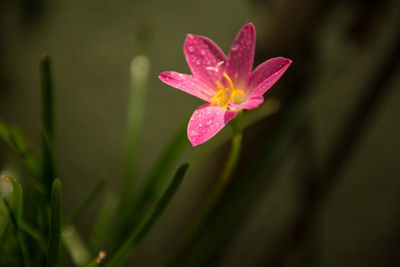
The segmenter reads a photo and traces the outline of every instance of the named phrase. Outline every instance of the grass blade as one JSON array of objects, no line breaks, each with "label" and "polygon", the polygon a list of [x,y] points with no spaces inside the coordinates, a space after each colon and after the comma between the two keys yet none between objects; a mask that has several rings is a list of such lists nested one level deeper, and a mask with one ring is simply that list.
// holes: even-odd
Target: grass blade
[{"label": "grass blade", "polygon": [[188,168],[189,164],[184,164],[179,167],[172,181],[159,201],[151,212],[136,229],[129,238],[111,259],[109,263],[105,266],[111,267],[116,266],[120,266],[127,261],[129,257],[132,253],[134,249],[143,238],[149,231],[168,205],[170,201],[174,195],[182,180]]},{"label": "grass blade", "polygon": [[174,164],[185,147],[187,143],[186,132],[186,127],[187,121],[185,121],[178,129],[159,157],[154,164],[145,180],[146,182],[144,189],[134,203],[133,207],[132,216],[133,216],[129,222],[129,225],[135,225],[140,219],[147,207],[149,202],[153,201],[158,194],[162,185],[164,184],[165,180],[170,169]]},{"label": "grass blade", "polygon": [[127,230],[126,226],[131,224],[131,215],[122,213],[124,206],[132,201],[131,191],[137,166],[138,155],[145,110],[147,83],[150,65],[148,58],[144,56],[139,56],[132,59],[130,70],[130,87],[128,109],[126,145],[125,166],[124,173],[122,177],[122,188],[120,196],[118,209],[121,214],[119,231],[117,234],[116,242],[118,242],[127,234]]},{"label": "grass blade", "polygon": [[19,228],[21,219],[22,209],[22,187],[18,180],[15,179],[8,176],[2,176],[2,179],[11,183],[13,188],[13,191],[11,197],[11,205],[10,207],[14,218],[10,219],[15,220],[13,223],[18,230]]},{"label": "grass blade", "polygon": [[111,225],[113,224],[117,210],[118,205],[118,201],[117,197],[113,194],[109,193],[105,197],[104,203],[101,208],[98,216],[96,219],[90,239],[90,247],[92,253],[101,249],[105,242],[107,236],[109,236],[109,229],[112,229]]},{"label": "grass blade", "polygon": [[81,265],[87,264],[90,259],[90,253],[81,237],[74,226],[70,225],[66,227],[68,228],[63,229],[62,234],[62,238],[63,244],[65,248],[68,252],[74,264],[78,266],[83,266]]},{"label": "grass blade", "polygon": [[51,77],[51,73],[49,56],[46,54],[42,56],[40,64],[41,83],[42,115],[42,157],[43,155],[42,164],[42,175],[45,186],[47,192],[50,192],[53,182],[55,178],[54,161],[54,140],[53,109],[53,91]]},{"label": "grass blade", "polygon": [[23,197],[21,184],[15,179],[7,176],[3,176],[2,179],[6,180],[12,184],[13,190],[11,197],[11,203],[8,202],[7,199],[3,199],[4,204],[8,212],[11,221],[14,228],[15,236],[18,242],[21,253],[23,265],[25,266],[29,266],[29,254],[25,243],[22,235],[21,228],[22,206]]},{"label": "grass blade", "polygon": [[48,244],[47,263],[47,267],[54,267],[58,266],[60,245],[61,233],[61,183],[59,179],[55,179],[52,186],[51,195],[51,203],[50,220],[50,224]]},{"label": "grass blade", "polygon": [[82,201],[72,213],[66,224],[70,224],[74,223],[77,219],[83,212],[91,204],[98,195],[99,193],[103,188],[107,179],[105,176],[99,180],[95,186],[89,193]]},{"label": "grass blade", "polygon": [[22,134],[17,128],[9,126],[0,121],[0,138],[4,140],[5,143],[9,145],[9,146],[16,154],[20,156],[30,172],[33,177],[39,180],[40,174],[40,164],[39,160],[33,153],[29,148],[28,144],[25,138]]},{"label": "grass blade", "polygon": [[32,226],[27,223],[26,221],[22,220],[20,224],[20,229],[22,230],[34,239],[39,245],[41,249],[44,253],[47,251],[47,245],[46,240],[43,234]]},{"label": "grass blade", "polygon": [[102,250],[100,250],[97,257],[92,260],[86,265],[83,267],[95,267],[99,265],[106,257],[106,252]]},{"label": "grass blade", "polygon": [[136,168],[141,135],[141,131],[144,118],[146,97],[148,75],[149,73],[150,63],[147,57],[143,56],[138,56],[133,59],[131,63],[130,74],[130,93],[128,107],[127,137],[126,146],[125,170],[122,183],[122,204],[129,198],[134,174]]}]

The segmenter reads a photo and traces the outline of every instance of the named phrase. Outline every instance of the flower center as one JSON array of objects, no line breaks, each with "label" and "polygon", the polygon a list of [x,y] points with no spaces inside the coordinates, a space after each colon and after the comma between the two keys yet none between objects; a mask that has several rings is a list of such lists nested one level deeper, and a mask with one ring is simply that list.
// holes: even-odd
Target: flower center
[{"label": "flower center", "polygon": [[228,103],[232,101],[238,102],[242,102],[236,98],[240,95],[245,95],[243,91],[239,89],[235,89],[232,81],[230,77],[225,73],[223,73],[223,75],[227,81],[229,85],[229,87],[224,88],[218,80],[216,83],[219,90],[214,96],[211,100],[212,101],[211,105],[218,105],[223,107],[226,108],[228,107]]}]

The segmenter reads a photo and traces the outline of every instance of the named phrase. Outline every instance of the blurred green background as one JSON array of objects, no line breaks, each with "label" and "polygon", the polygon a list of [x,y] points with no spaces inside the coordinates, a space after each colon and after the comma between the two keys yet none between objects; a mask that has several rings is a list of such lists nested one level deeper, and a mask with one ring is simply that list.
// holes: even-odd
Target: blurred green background
[{"label": "blurred green background", "polygon": [[[281,106],[279,112],[260,121],[244,131],[244,150],[234,179],[209,226],[183,262],[183,266],[400,266],[400,242],[400,117],[400,2],[395,0],[371,1],[351,0],[301,1],[279,0],[164,1],[158,0],[136,1],[98,1],[2,0],[0,4],[0,120],[18,126],[26,135],[35,151],[40,152],[40,88],[38,62],[44,52],[50,53],[55,88],[56,156],[57,175],[63,182],[64,211],[71,211],[102,174],[108,174],[107,191],[118,189],[123,167],[129,85],[129,71],[131,59],[141,54],[149,57],[151,63],[137,181],[132,188],[132,194],[139,191],[145,174],[173,133],[202,102],[160,82],[156,77],[161,71],[172,70],[188,73],[182,49],[186,33],[200,34],[211,38],[227,53],[237,31],[247,22],[254,22],[257,32],[255,65],[277,55],[293,59],[293,64],[281,79],[265,96],[279,99]],[[161,266],[171,253],[185,227],[206,197],[215,180],[230,147],[226,144],[201,163],[191,169],[171,204],[139,248],[132,260],[132,266]],[[0,141],[0,173],[29,179],[20,161],[4,143]],[[79,220],[78,227],[83,236],[87,237],[100,204],[100,200]],[[187,140],[187,147],[181,161],[193,150]]]}]

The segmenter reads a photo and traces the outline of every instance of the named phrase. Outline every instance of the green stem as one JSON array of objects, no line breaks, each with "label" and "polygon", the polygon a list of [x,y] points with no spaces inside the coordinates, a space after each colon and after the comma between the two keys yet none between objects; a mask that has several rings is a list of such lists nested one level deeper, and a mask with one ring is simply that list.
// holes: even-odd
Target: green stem
[{"label": "green stem", "polygon": [[230,153],[222,171],[220,174],[219,180],[202,209],[194,221],[194,223],[187,233],[185,238],[181,245],[178,247],[177,252],[173,255],[171,259],[167,264],[167,266],[179,266],[180,264],[188,254],[205,225],[210,216],[214,211],[221,197],[225,190],[226,186],[229,182],[233,172],[235,169],[241,152],[242,136],[241,117],[243,112],[239,112],[236,119],[232,121],[233,134]]},{"label": "green stem", "polygon": [[111,259],[109,263],[105,266],[109,267],[116,266],[120,266],[128,260],[135,248],[143,238],[147,234],[151,228],[161,215],[169,203],[175,193],[181,182],[185,174],[189,164],[183,164],[177,171],[172,181],[163,195],[157,204],[152,211],[135,230],[130,236],[129,238],[116,253]]},{"label": "green stem", "polygon": [[225,184],[227,183],[231,176],[237,164],[240,155],[242,140],[242,130],[240,122],[242,114],[241,111],[237,116],[237,117],[233,122],[232,120],[233,134],[231,148],[231,150],[227,160],[225,164],[225,166],[220,176],[220,183]]}]

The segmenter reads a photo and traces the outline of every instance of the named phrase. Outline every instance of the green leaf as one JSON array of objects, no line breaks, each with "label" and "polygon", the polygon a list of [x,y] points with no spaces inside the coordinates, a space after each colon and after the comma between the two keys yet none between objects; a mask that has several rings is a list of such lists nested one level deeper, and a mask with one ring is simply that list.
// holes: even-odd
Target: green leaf
[{"label": "green leaf", "polygon": [[17,230],[19,229],[21,219],[22,209],[22,187],[18,180],[8,176],[3,176],[2,179],[11,183],[13,188],[13,191],[11,197],[11,203],[10,207],[9,207],[12,213],[12,217],[13,223]]},{"label": "green leaf", "polygon": [[18,129],[14,127],[8,126],[1,121],[0,122],[0,137],[17,155],[21,157],[23,161],[34,178],[39,179],[40,175],[40,163],[38,159],[29,148],[28,143],[25,138],[22,134]]},{"label": "green leaf", "polygon": [[123,210],[126,204],[132,202],[132,196],[131,192],[139,157],[140,143],[141,143],[142,127],[144,119],[148,77],[149,75],[150,63],[148,58],[144,56],[137,56],[132,60],[130,70],[130,85],[127,120],[127,126],[125,164],[124,173],[122,177],[122,187],[119,202],[118,212],[122,214],[119,218],[120,225],[116,240],[125,236],[127,231],[126,226],[130,224],[131,218],[131,214],[124,214]]},{"label": "green leaf", "polygon": [[26,221],[22,220],[21,219],[20,228],[22,230],[33,238],[39,245],[41,249],[45,254],[48,248],[47,247],[47,245],[46,240],[43,234],[32,226],[27,223]]},{"label": "green leaf", "polygon": [[106,257],[106,253],[102,250],[100,250],[97,257],[93,259],[86,265],[83,267],[95,267],[99,265],[105,258]]},{"label": "green leaf", "polygon": [[105,197],[105,199],[94,224],[93,230],[90,239],[90,247],[92,252],[100,250],[104,244],[107,236],[109,238],[110,229],[114,229],[110,226],[115,222],[115,216],[117,212],[118,204],[118,200],[116,196],[112,193],[108,193]]},{"label": "green leaf", "polygon": [[142,214],[143,210],[140,210],[145,208],[147,203],[152,201],[156,196],[164,183],[167,176],[168,172],[178,158],[181,153],[184,149],[187,144],[186,127],[187,122],[186,120],[176,132],[159,157],[156,161],[145,180],[146,182],[144,189],[139,197],[136,202],[134,207],[136,208],[133,213],[138,215]]},{"label": "green leaf", "polygon": [[187,120],[185,120],[177,130],[153,165],[146,178],[144,187],[137,198],[134,200],[132,212],[126,214],[122,214],[122,224],[119,231],[118,241],[124,238],[131,227],[137,225],[137,223],[142,217],[148,206],[148,204],[152,202],[160,192],[160,188],[165,184],[168,173],[184,149],[187,144],[186,130]]},{"label": "green leaf", "polygon": [[60,245],[61,233],[61,209],[62,205],[61,198],[61,183],[59,179],[55,179],[52,186],[51,195],[50,225],[48,244],[47,263],[47,267],[54,267],[58,266]]},{"label": "green leaf", "polygon": [[87,265],[83,266],[85,267],[94,267],[98,266],[98,262],[97,258],[92,259]]},{"label": "green leaf", "polygon": [[104,186],[107,179],[105,176],[99,180],[95,186],[89,193],[82,201],[72,213],[69,220],[68,219],[67,224],[71,224],[75,222],[80,215],[86,210],[98,195],[100,193]]},{"label": "green leaf", "polygon": [[42,153],[43,157],[42,162],[42,176],[45,187],[47,192],[50,192],[51,187],[54,179],[55,179],[54,160],[54,144],[53,105],[53,90],[51,78],[51,71],[49,55],[43,55],[40,63],[41,85],[41,94],[42,104],[41,102],[42,110],[42,149],[43,149]]},{"label": "green leaf", "polygon": [[86,246],[86,245],[74,226],[71,225],[67,227],[62,231],[62,238],[63,244],[66,249],[70,255],[72,260],[75,265],[80,266],[81,266],[87,263],[90,259],[90,253]]},{"label": "green leaf", "polygon": [[147,82],[149,73],[150,63],[148,58],[144,56],[137,56],[131,61],[130,76],[130,87],[128,108],[126,145],[125,168],[122,183],[122,188],[121,203],[125,203],[129,199],[135,171],[137,165],[138,153],[139,152],[142,127],[145,113],[145,109],[147,86]]},{"label": "green leaf", "polygon": [[21,198],[23,197],[21,184],[15,179],[8,176],[3,176],[2,179],[6,180],[12,184],[13,190],[11,197],[11,203],[8,202],[7,199],[3,199],[4,204],[7,210],[14,229],[16,239],[18,242],[21,254],[22,261],[24,266],[28,266],[29,254],[24,240],[20,230],[21,228],[22,204],[23,199]]},{"label": "green leaf", "polygon": [[141,198],[151,200],[157,195],[158,191],[165,181],[164,179],[170,169],[179,157],[179,156],[184,149],[188,143],[187,138],[187,121],[186,119],[177,130],[174,134],[169,142],[160,155],[151,169],[146,179],[147,182],[145,188],[144,192]]},{"label": "green leaf", "polygon": [[128,239],[116,253],[111,259],[109,263],[105,266],[111,267],[116,266],[120,266],[128,260],[135,248],[148,232],[161,215],[167,206],[174,195],[182,180],[188,168],[189,164],[184,164],[179,167],[172,181],[154,208],[151,212],[133,232]]}]

